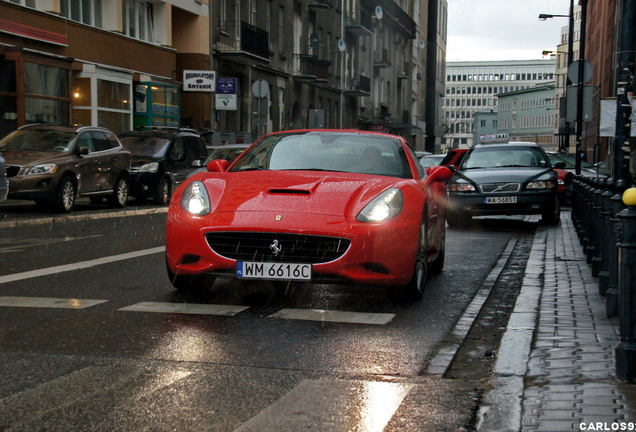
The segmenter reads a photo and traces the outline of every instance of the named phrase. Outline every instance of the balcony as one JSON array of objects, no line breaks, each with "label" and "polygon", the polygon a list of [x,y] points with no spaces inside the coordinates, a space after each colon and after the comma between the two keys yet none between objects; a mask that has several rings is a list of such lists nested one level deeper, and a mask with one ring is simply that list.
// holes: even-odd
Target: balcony
[{"label": "balcony", "polygon": [[307,4],[308,8],[313,9],[328,9],[333,7],[333,3],[331,1],[327,0],[312,0]]},{"label": "balcony", "polygon": [[345,22],[346,31],[356,36],[367,36],[373,34],[373,25],[371,15],[366,12],[359,10],[357,14],[352,14],[348,16]]},{"label": "balcony", "polygon": [[352,79],[348,84],[344,91],[346,95],[350,96],[359,97],[366,97],[370,96],[371,92],[371,79],[363,75],[359,75],[357,79]]},{"label": "balcony", "polygon": [[303,54],[293,54],[293,66],[292,73],[295,80],[319,83],[328,83],[329,69],[331,61],[320,59],[313,55]]},{"label": "balcony", "polygon": [[252,64],[254,59],[269,62],[269,34],[264,30],[242,21],[221,21],[217,34],[216,48],[220,56],[236,56],[239,62],[247,64]]}]

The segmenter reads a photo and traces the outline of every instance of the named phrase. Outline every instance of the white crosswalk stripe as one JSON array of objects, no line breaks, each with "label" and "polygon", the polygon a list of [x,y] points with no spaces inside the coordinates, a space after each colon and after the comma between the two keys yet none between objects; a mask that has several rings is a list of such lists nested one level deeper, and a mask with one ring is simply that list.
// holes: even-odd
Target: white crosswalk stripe
[{"label": "white crosswalk stripe", "polygon": [[0,306],[11,307],[51,308],[82,309],[90,307],[109,301],[107,300],[79,299],[77,298],[58,298],[36,297],[6,296],[0,296]]},{"label": "white crosswalk stripe", "polygon": [[249,308],[248,306],[221,305],[209,304],[170,303],[166,302],[142,302],[119,309],[121,311],[147,312],[162,313],[172,313],[191,314],[210,315],[233,316],[240,312]]}]

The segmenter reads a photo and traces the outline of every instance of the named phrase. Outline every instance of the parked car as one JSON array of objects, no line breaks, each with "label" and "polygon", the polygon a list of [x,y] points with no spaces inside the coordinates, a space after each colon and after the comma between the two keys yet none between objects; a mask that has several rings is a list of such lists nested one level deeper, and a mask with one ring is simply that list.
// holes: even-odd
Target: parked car
[{"label": "parked car", "polygon": [[[570,203],[572,192],[572,181],[575,176],[576,160],[575,156],[567,153],[548,151],[547,153],[553,165],[561,162],[565,165],[562,169],[557,169],[559,180],[559,195],[561,202],[565,204]],[[606,178],[609,171],[595,166],[585,161],[581,160],[581,169],[580,174],[585,177],[595,177]]]},{"label": "parked car", "polygon": [[226,160],[231,163],[248,148],[250,144],[230,144],[211,147],[207,147],[210,152],[206,158],[202,163],[202,167],[191,172],[188,177],[190,177],[199,172],[207,171],[207,164],[213,160],[221,159]]},{"label": "parked car", "polygon": [[5,160],[0,153],[0,202],[6,200],[8,193],[8,182],[6,178],[6,169]]},{"label": "parked car", "polygon": [[[477,144],[470,149],[448,185],[449,203],[448,222],[451,227],[464,224],[474,216],[495,215],[540,214],[547,224],[558,224],[560,220],[560,205],[557,193],[557,175],[546,153],[540,145],[530,142],[512,142],[493,144]],[[555,168],[562,168],[564,163],[559,163]]]},{"label": "parked car", "polygon": [[428,272],[440,272],[444,266],[445,240],[446,182],[451,175],[449,168],[435,166],[425,172],[405,140],[397,136],[367,131],[301,130],[268,134],[258,140],[231,164],[223,160],[216,160],[207,165],[208,171],[194,175],[177,191],[170,204],[166,228],[166,258],[168,275],[174,287],[183,291],[194,291],[210,286],[216,277],[286,281],[345,281],[396,286],[411,299],[421,298]]},{"label": "parked car", "polygon": [[435,166],[440,165],[441,161],[444,159],[445,155],[441,154],[431,154],[427,155],[424,155],[419,158],[419,163],[426,169],[432,166]]},{"label": "parked car", "polygon": [[118,135],[123,144],[132,154],[132,182],[131,195],[141,202],[151,198],[158,205],[167,205],[173,192],[188,176],[191,172],[201,167],[203,161],[207,155],[207,150],[204,142],[196,131],[190,129],[170,128],[152,128],[148,129],[131,131]]},{"label": "parked car", "polygon": [[62,126],[34,124],[20,127],[0,141],[0,149],[6,162],[6,171],[9,182],[8,198],[33,200],[58,212],[69,212],[73,209],[77,195],[90,197],[93,202],[101,201],[106,196],[111,206],[120,208],[126,205],[129,192],[131,156],[112,132],[105,128],[88,126]]}]

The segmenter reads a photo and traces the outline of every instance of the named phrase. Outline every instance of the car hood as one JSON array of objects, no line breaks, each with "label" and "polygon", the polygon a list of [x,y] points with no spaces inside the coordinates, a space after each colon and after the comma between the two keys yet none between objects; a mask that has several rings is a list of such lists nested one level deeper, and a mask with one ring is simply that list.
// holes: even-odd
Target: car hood
[{"label": "car hood", "polygon": [[158,162],[162,158],[155,158],[147,156],[143,156],[133,155],[132,156],[131,162],[132,166],[141,166],[148,163],[154,162]]},{"label": "car hood", "polygon": [[283,171],[248,171],[250,172],[208,173],[193,178],[203,180],[209,195],[213,212],[293,212],[309,214],[342,215],[354,216],[370,201],[385,190],[405,182],[405,180],[389,177],[342,173]]},{"label": "car hood", "polygon": [[32,165],[48,163],[55,163],[59,161],[68,159],[72,156],[67,152],[63,153],[55,152],[48,152],[25,150],[19,150],[3,149],[2,153],[7,165]]},{"label": "car hood", "polygon": [[507,167],[503,168],[499,168],[460,170],[455,176],[473,181],[478,184],[496,182],[509,182],[522,183],[541,176],[544,174],[551,174],[556,178],[556,172],[551,169],[521,167]]}]

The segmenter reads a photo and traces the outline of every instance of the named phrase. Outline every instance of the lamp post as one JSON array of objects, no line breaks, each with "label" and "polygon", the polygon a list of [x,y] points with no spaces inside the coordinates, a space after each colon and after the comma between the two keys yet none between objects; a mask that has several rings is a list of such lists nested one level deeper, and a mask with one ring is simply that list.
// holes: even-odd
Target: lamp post
[{"label": "lamp post", "polygon": [[[569,10],[569,14],[539,14],[538,19],[542,21],[557,17],[562,17],[569,18],[568,27],[568,40],[567,63],[568,68],[573,61],[573,46],[574,24],[574,0],[570,0]],[[566,87],[565,97],[561,102],[562,104],[565,100],[565,108],[564,112],[565,120],[565,128],[563,141],[559,143],[561,152],[567,152],[570,142],[570,124],[567,120],[567,89],[572,83],[566,73]]]}]

